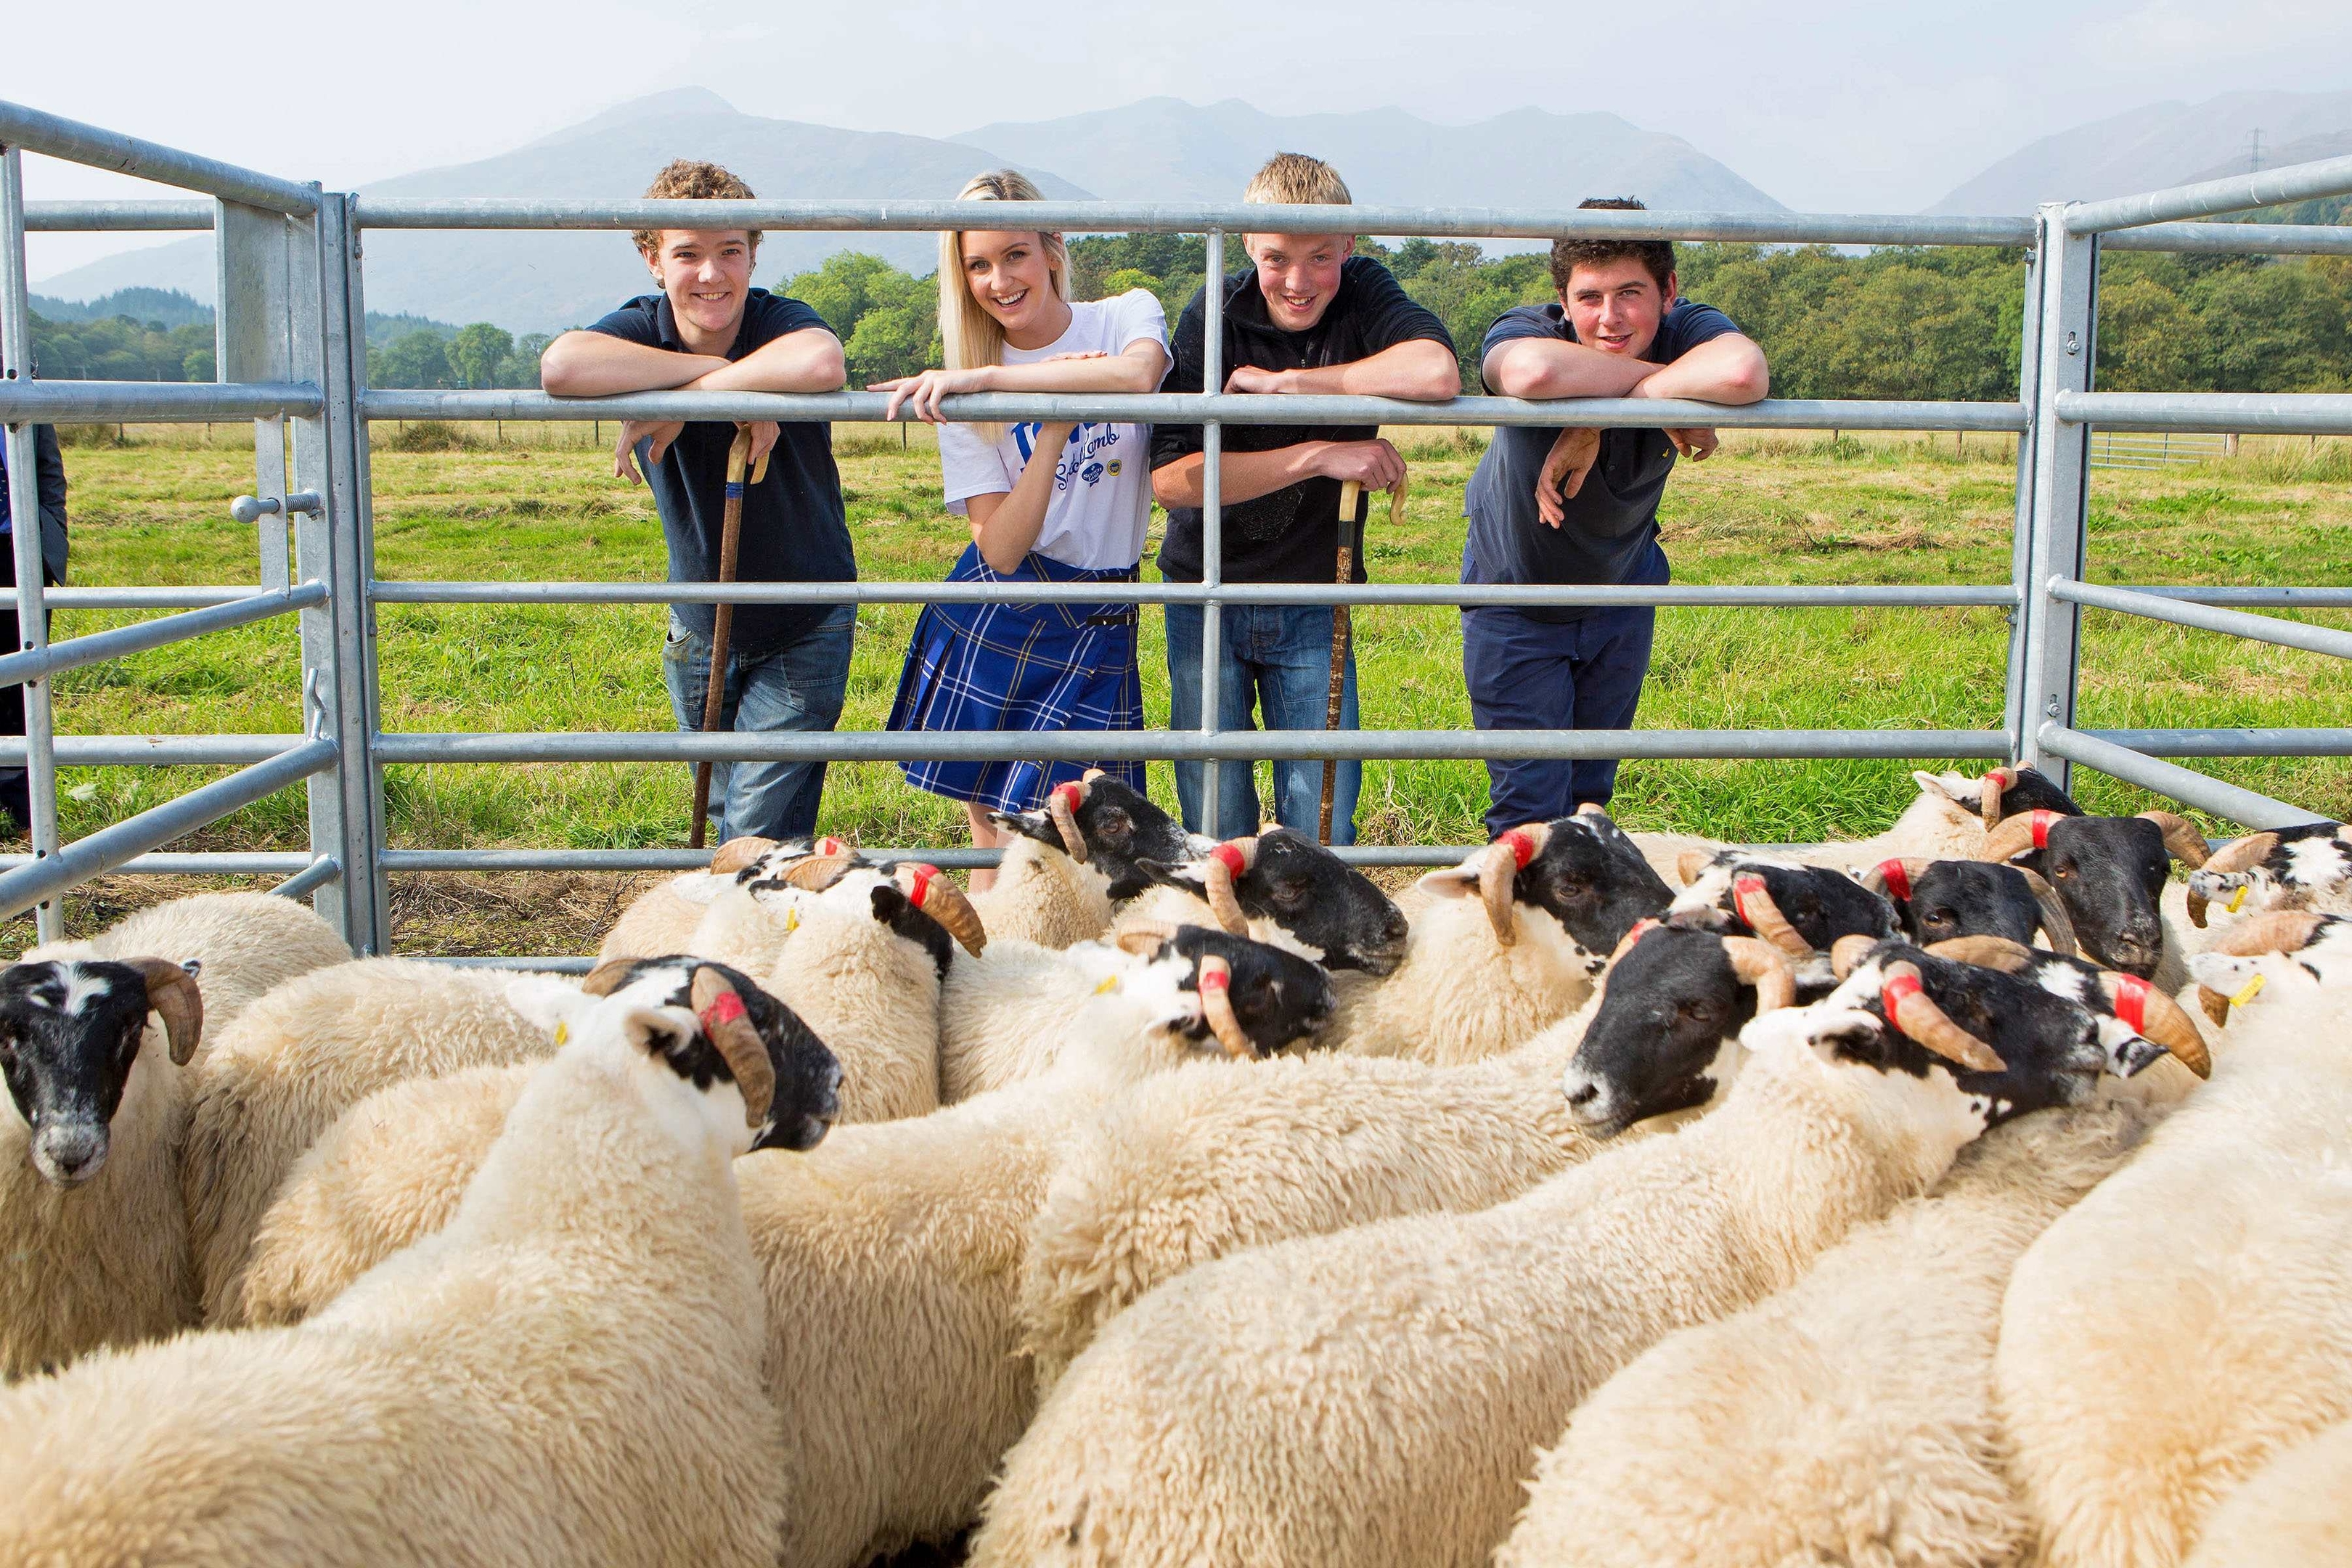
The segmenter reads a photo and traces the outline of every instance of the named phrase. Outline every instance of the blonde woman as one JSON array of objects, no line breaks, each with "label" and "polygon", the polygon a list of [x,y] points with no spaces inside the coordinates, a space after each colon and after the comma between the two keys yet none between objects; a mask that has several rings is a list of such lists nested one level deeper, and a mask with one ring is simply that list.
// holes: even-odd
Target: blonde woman
[{"label": "blonde woman", "polygon": [[[1164,310],[1140,288],[1105,301],[1073,300],[1066,248],[1057,233],[1013,227],[952,231],[941,236],[939,317],[948,368],[874,384],[891,395],[887,417],[905,412],[937,424],[947,507],[968,520],[971,538],[949,582],[1124,582],[1135,580],[1150,505],[1150,426],[1095,422],[1019,423],[1011,426],[942,423],[941,397],[976,392],[1097,394],[1155,392],[1168,366]],[[1136,653],[1137,615],[1134,604],[928,605],[916,626],[888,726],[893,731],[1003,731],[1140,730],[1143,721]],[[1037,809],[1053,788],[1096,764],[1142,789],[1143,764],[1104,757],[1088,762],[902,763],[909,783],[965,803],[975,846],[992,848],[1002,840],[992,813]],[[1044,199],[1022,174],[1002,170],[975,177],[958,200],[1013,203]]]}]

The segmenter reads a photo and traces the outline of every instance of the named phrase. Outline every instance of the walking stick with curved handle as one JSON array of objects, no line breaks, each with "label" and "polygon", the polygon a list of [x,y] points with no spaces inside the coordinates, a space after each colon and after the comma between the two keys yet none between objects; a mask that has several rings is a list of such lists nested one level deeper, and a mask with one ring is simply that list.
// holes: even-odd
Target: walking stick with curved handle
[{"label": "walking stick with curved handle", "polygon": [[[742,509],[752,437],[749,426],[739,426],[728,453],[719,581],[729,584],[736,581]],[[710,663],[700,730],[705,732],[715,731],[721,722],[725,676],[730,657],[734,605],[723,601],[715,606]],[[707,837],[707,816],[713,766],[708,759],[696,763],[689,847],[704,848]],[[754,485],[763,479],[768,459],[764,453],[748,480]]]}]

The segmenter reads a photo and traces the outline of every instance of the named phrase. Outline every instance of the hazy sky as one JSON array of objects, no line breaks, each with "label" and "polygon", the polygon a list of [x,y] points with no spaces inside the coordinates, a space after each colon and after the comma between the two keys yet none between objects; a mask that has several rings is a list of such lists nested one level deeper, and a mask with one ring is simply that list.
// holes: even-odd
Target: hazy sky
[{"label": "hazy sky", "polygon": [[[12,6],[0,97],[331,188],[496,153],[644,92],[690,84],[713,88],[746,112],[863,129],[947,135],[993,121],[1043,119],[1167,94],[1200,102],[1235,96],[1276,114],[1393,106],[1455,123],[1519,107],[1614,112],[1646,129],[1678,133],[1793,208],[1914,211],[2033,138],[2155,100],[2259,88],[2325,91],[2352,85],[2352,4],[2329,0],[1981,0],[1968,7],[1824,0],[1610,8],[1496,0],[1307,0],[1012,6],[907,0],[887,6],[525,0],[414,0],[251,10],[254,26],[229,24],[230,11],[129,0],[103,7],[104,47],[95,47],[85,5]],[[121,195],[152,187],[36,158],[26,180],[34,198]],[[127,246],[121,237],[32,237],[35,279]]]}]

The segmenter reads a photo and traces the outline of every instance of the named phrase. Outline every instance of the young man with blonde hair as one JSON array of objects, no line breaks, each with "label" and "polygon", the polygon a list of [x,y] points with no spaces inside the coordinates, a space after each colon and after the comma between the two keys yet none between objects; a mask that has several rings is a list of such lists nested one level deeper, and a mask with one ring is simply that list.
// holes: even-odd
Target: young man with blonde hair
[{"label": "young man with blonde hair", "polygon": [[[1223,392],[1370,395],[1442,402],[1460,391],[1454,346],[1438,317],[1412,300],[1379,262],[1354,256],[1352,234],[1247,234],[1243,241],[1251,267],[1211,284],[1223,289]],[[1223,579],[1225,583],[1333,583],[1341,480],[1358,480],[1367,493],[1402,482],[1405,464],[1375,426],[1224,426],[1221,475]],[[1334,617],[1329,607],[1252,605],[1222,608],[1219,728],[1252,729],[1256,710],[1267,729],[1316,730],[1326,723]],[[1159,563],[1168,581],[1202,580],[1204,463],[1201,426],[1161,425],[1152,437],[1153,492],[1170,516]],[[1208,816],[1201,763],[1174,765],[1185,826],[1231,837],[1256,831],[1261,813],[1251,763],[1223,763],[1214,817]],[[1165,612],[1173,729],[1198,729],[1202,716],[1202,607],[1171,604]],[[1249,204],[1349,205],[1350,193],[1329,164],[1296,153],[1280,153],[1261,169],[1244,195]],[[1318,823],[1322,763],[1276,762],[1274,815],[1282,824],[1312,835]],[[1206,284],[1180,317],[1165,392],[1197,393],[1203,389]],[[1360,765],[1338,764],[1331,841],[1351,844]],[[1341,724],[1352,730],[1358,721],[1353,650],[1347,660]],[[1360,550],[1352,576],[1365,580]]]},{"label": "young man with blonde hair", "polygon": [[[1494,395],[1522,398],[1677,398],[1740,405],[1764,397],[1769,380],[1763,353],[1719,310],[1678,298],[1672,246],[1663,241],[1561,238],[1551,247],[1550,269],[1559,302],[1513,308],[1492,323],[1484,343],[1482,379]],[[1717,445],[1712,429],[1498,427],[1465,491],[1465,584],[1664,584],[1669,567],[1658,542],[1657,507],[1677,453],[1699,461]],[[1655,616],[1654,607],[1479,606],[1464,608],[1464,667],[1475,725],[1482,730],[1623,730],[1631,727],[1649,663]],[[1490,760],[1489,834],[1611,802],[1618,762]],[[1584,201],[1585,209],[1641,210],[1640,201],[1620,198]]]},{"label": "young man with blonde hair", "polygon": [[[811,393],[837,391],[845,377],[841,344],[812,307],[750,286],[760,233],[753,229],[638,231],[633,238],[660,291],[632,299],[589,328],[563,332],[544,352],[541,382],[551,395],[593,396],[659,390]],[[720,725],[744,731],[831,731],[844,704],[856,621],[852,605],[738,605],[733,618]],[[767,456],[765,477],[744,490],[737,576],[740,582],[850,582],[857,575],[826,423],[752,422],[754,459]],[[738,426],[724,422],[625,422],[615,452],[615,477],[649,482],[664,525],[670,582],[719,578],[728,454]],[[811,836],[816,828],[825,763],[719,763],[712,768],[711,842],[749,834],[779,838]],[[699,730],[711,661],[714,605],[672,605],[662,668],[680,730]],[[751,199],[752,190],[721,166],[681,159],[664,168],[645,195],[651,199]]]}]

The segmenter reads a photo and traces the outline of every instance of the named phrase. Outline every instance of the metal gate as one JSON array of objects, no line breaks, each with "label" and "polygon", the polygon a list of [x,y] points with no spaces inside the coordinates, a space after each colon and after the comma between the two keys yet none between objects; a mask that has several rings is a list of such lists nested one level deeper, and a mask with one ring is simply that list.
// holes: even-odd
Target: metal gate
[{"label": "metal gate", "polygon": [[[0,858],[0,917],[36,907],[42,937],[58,932],[58,896],[101,872],[286,874],[278,892],[310,895],[362,952],[389,952],[388,877],[423,871],[690,869],[705,854],[668,850],[421,850],[386,845],[382,769],[387,764],[733,760],[1093,760],[1099,733],[427,733],[380,728],[373,607],[380,604],[897,604],[990,600],[1383,605],[2001,606],[2012,615],[2004,721],[1998,730],[1475,731],[1231,731],[1215,729],[1219,616],[1204,615],[1202,730],[1121,732],[1120,753],[1148,760],[1351,759],[1622,758],[1913,758],[2030,763],[2060,779],[2077,763],[2255,828],[2318,820],[2312,813],[2158,759],[2169,756],[2352,754],[2352,729],[2079,730],[2074,723],[2083,605],[2352,658],[2352,634],[2250,612],[2262,607],[2352,607],[2352,588],[2099,586],[2084,582],[2090,431],[2352,433],[2352,395],[2103,394],[2091,391],[2098,252],[2103,248],[2352,255],[2352,228],[2183,223],[2210,214],[2352,192],[2352,157],[2111,201],[2046,204],[2029,218],[1050,202],[1024,212],[1045,229],[1205,233],[1209,277],[1223,276],[1226,236],[1251,231],[1493,238],[1611,237],[1784,243],[2009,246],[2028,251],[2021,385],[2017,402],[1767,401],[1738,408],[1665,400],[1460,398],[1436,405],[1350,396],[978,395],[947,400],[962,420],[1096,419],[1203,425],[1205,580],[1196,584],[383,583],[374,577],[367,423],[383,419],[880,420],[882,395],[668,392],[566,400],[534,392],[367,391],[360,238],[368,228],[940,230],[970,219],[955,202],[360,200],[0,102],[0,343],[12,515],[37,517],[30,423],[253,420],[256,490],[236,515],[262,526],[257,587],[42,587],[37,529],[15,529],[21,650],[0,658],[0,682],[26,688],[26,736],[0,741],[0,760],[30,769],[33,854]],[[2003,585],[1605,587],[1426,584],[1226,584],[1220,580],[1219,427],[1223,423],[1589,426],[2013,432],[2021,437],[2012,574]],[[27,230],[213,230],[219,254],[217,384],[32,382],[24,232]],[[48,679],[59,671],[289,613],[299,617],[303,729],[293,735],[54,736]],[[58,842],[54,770],[59,765],[238,764],[238,772],[66,846]],[[310,849],[292,854],[156,854],[161,847],[298,780],[308,781]],[[210,201],[24,204],[20,149],[203,192]],[[174,609],[161,618],[49,645],[44,607]],[[1412,847],[1347,850],[1360,864],[1451,864],[1463,847]],[[1223,384],[1220,291],[1207,292],[1207,386]],[[986,863],[994,851],[924,850],[948,866]]]}]

